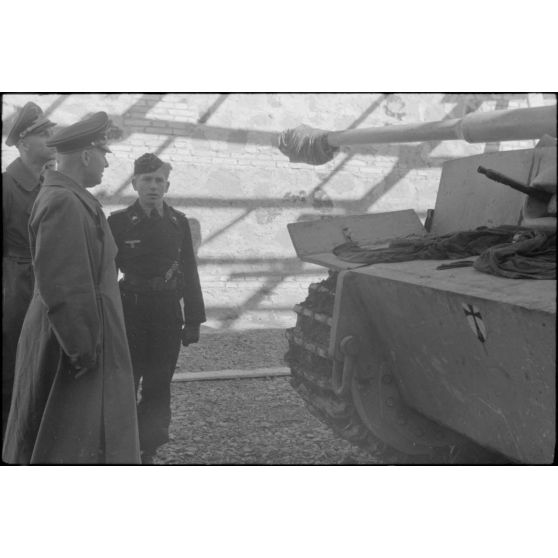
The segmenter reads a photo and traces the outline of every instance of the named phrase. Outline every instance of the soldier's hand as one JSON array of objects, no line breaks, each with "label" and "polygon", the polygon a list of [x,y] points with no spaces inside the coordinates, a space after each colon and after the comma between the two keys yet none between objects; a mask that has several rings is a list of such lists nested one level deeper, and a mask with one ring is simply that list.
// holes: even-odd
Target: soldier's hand
[{"label": "soldier's hand", "polygon": [[66,357],[67,361],[67,365],[66,367],[69,374],[71,376],[75,379],[77,379],[84,375],[89,371],[95,369],[97,364],[97,361],[95,357]]},{"label": "soldier's hand", "polygon": [[199,341],[200,333],[200,324],[187,324],[183,327],[181,335],[182,345],[186,347],[191,344],[197,343]]},{"label": "soldier's hand", "polygon": [[86,374],[92,368],[89,368],[77,366],[72,369],[73,375],[74,378],[77,379]]}]

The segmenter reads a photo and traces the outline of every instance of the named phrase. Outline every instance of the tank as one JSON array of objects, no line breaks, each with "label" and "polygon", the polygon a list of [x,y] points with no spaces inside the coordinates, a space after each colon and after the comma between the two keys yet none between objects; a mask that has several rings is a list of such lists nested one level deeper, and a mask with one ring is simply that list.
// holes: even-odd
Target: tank
[{"label": "tank", "polygon": [[[535,227],[539,214],[532,214],[531,198],[478,172],[480,166],[498,172],[521,184],[530,185],[543,157],[553,159],[556,174],[556,143],[545,138],[535,148],[488,153],[447,161],[443,166],[435,206],[423,225],[414,210],[326,218],[287,225],[298,258],[328,268],[327,279],[309,286],[307,299],[295,306],[296,325],[287,331],[289,348],[285,358],[291,370],[291,383],[311,412],[340,436],[366,450],[383,463],[491,464],[496,463],[545,464],[554,460],[556,429],[556,280],[512,279],[480,272],[472,267],[437,268],[448,261],[417,260],[365,265],[340,259],[333,249],[349,241],[379,249],[398,237],[434,235],[521,223]],[[475,142],[556,137],[556,106],[468,115],[460,120],[321,134],[322,149],[334,154],[336,147],[358,143],[405,142],[455,138]],[[555,228],[555,216],[549,228]]]}]

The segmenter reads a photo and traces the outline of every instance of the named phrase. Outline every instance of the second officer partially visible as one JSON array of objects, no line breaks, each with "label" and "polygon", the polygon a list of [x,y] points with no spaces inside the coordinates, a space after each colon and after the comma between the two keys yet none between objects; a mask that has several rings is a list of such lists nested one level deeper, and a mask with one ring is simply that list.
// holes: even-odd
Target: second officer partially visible
[{"label": "second officer partially visible", "polygon": [[[139,197],[132,205],[111,215],[108,220],[118,247],[116,262],[123,275],[120,286],[129,345],[137,390],[141,378],[141,399],[138,404],[138,419],[143,463],[151,463],[158,447],[167,442],[171,416],[170,403],[170,384],[178,358],[181,340],[184,346],[198,342],[201,323],[206,321],[204,305],[189,224],[185,215],[168,205],[163,199],[168,190],[170,166],[152,153],[146,153],[135,161],[132,184]],[[180,304],[181,298],[184,305],[184,314]]]},{"label": "second officer partially visible", "polygon": [[5,430],[9,412],[13,386],[17,344],[25,315],[33,294],[34,279],[28,228],[31,209],[39,191],[45,165],[54,159],[54,150],[46,145],[55,124],[46,117],[40,107],[32,102],[28,102],[19,112],[6,139],[6,145],[16,147],[20,156],[10,164],[2,175],[3,264],[2,269],[3,282],[2,345],[2,436]]}]

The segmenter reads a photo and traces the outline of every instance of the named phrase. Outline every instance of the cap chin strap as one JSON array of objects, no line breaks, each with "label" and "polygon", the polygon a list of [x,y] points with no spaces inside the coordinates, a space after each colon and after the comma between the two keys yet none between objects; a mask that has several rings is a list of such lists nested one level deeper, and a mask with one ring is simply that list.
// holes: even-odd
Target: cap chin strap
[{"label": "cap chin strap", "polygon": [[21,132],[19,134],[19,140],[23,139],[33,131],[38,129],[46,124],[50,125],[47,127],[55,126],[55,124],[51,122],[46,118],[41,119],[37,120]]}]

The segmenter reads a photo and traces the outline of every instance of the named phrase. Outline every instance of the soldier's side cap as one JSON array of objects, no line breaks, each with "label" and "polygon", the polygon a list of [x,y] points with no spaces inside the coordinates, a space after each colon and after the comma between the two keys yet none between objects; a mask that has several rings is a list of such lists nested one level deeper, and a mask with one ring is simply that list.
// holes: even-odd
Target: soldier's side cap
[{"label": "soldier's side cap", "polygon": [[14,123],[6,139],[6,145],[11,146],[17,145],[18,142],[29,135],[40,133],[56,124],[45,117],[41,108],[35,102],[27,102],[17,115]]},{"label": "soldier's side cap", "polygon": [[157,171],[164,163],[159,157],[152,153],[145,153],[134,161],[134,175],[149,173]]},{"label": "soldier's side cap", "polygon": [[47,142],[47,146],[55,148],[58,153],[65,154],[80,151],[91,147],[95,147],[105,152],[111,152],[107,145],[106,133],[110,123],[107,113],[102,110],[81,121],[66,127],[53,135]]}]

